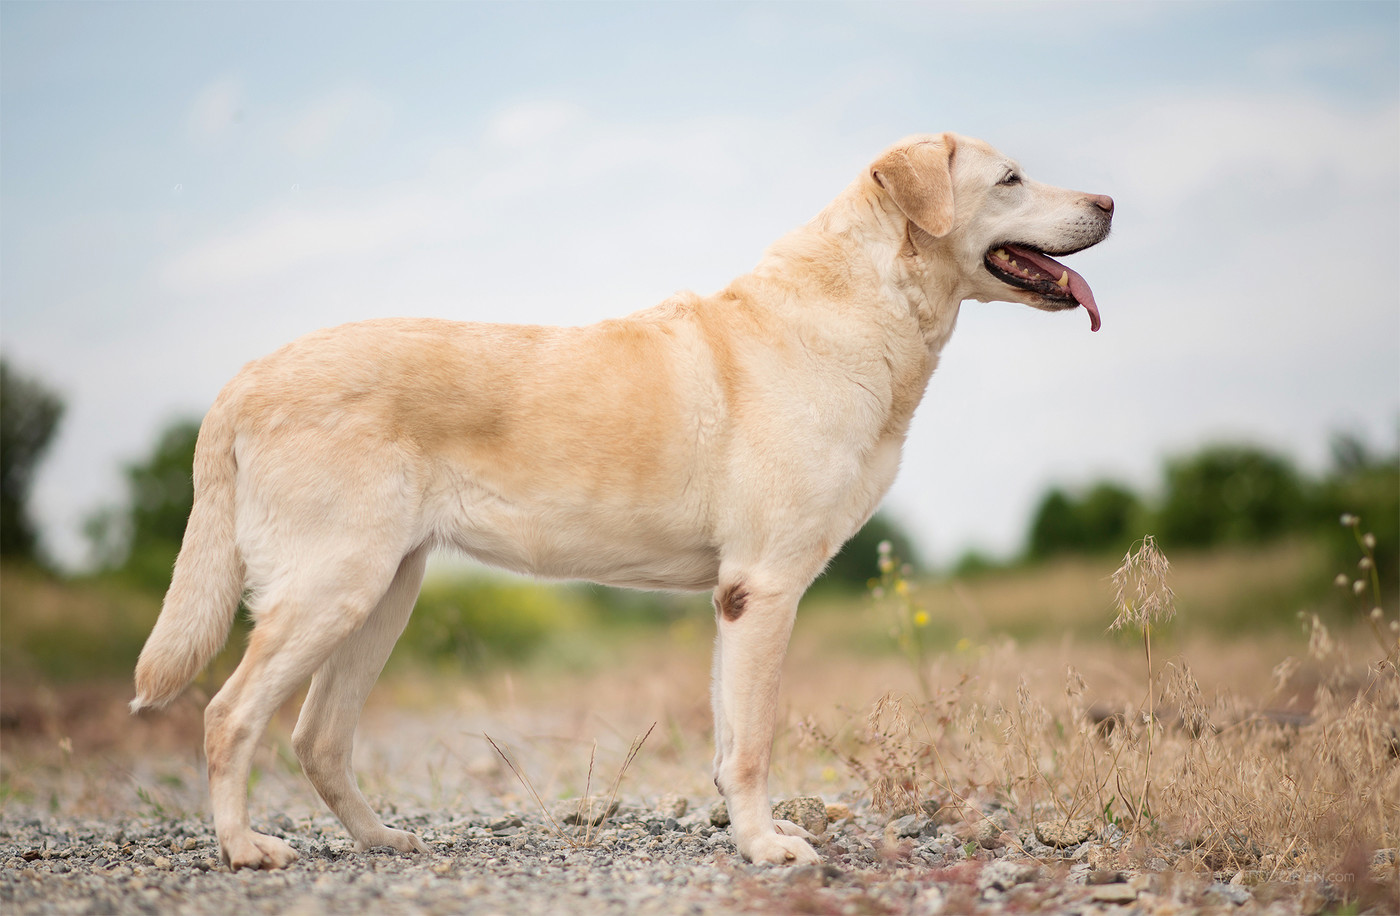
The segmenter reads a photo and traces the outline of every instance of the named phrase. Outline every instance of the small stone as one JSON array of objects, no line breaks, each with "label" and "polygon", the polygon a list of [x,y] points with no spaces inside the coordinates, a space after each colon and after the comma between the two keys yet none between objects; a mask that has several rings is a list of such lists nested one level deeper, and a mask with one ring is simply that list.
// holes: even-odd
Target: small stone
[{"label": "small stone", "polygon": [[1126,876],[1123,872],[1106,869],[1096,869],[1090,871],[1085,878],[1085,884],[1092,886],[1099,886],[1126,883]]},{"label": "small stone", "polygon": [[1202,895],[1202,902],[1212,905],[1232,904],[1236,906],[1241,906],[1249,902],[1253,896],[1248,888],[1242,886],[1216,882],[1206,889]]},{"label": "small stone", "polygon": [[609,800],[598,796],[589,796],[567,800],[561,803],[553,810],[556,819],[567,825],[582,826],[598,826],[617,812],[619,806],[616,799]]},{"label": "small stone", "polygon": [[818,837],[825,832],[827,825],[826,804],[819,798],[808,796],[786,799],[773,806],[772,811],[774,819],[790,821]]},{"label": "small stone", "polygon": [[843,803],[828,803],[826,806],[826,812],[828,823],[851,819],[854,815],[850,807]]},{"label": "small stone", "polygon": [[924,817],[916,814],[910,814],[892,821],[886,826],[886,835],[895,838],[918,837],[929,823]]},{"label": "small stone", "polygon": [[709,817],[710,824],[715,827],[722,828],[727,827],[731,824],[726,802],[723,799],[711,806]]},{"label": "small stone", "polygon": [[1091,894],[1091,898],[1094,902],[1124,905],[1137,901],[1138,892],[1125,882],[1096,886]]},{"label": "small stone", "polygon": [[523,819],[518,815],[509,815],[492,821],[487,824],[487,829],[493,832],[510,828],[523,826]]},{"label": "small stone", "polygon": [[991,819],[983,819],[977,823],[974,834],[975,841],[984,848],[991,849],[1005,844],[1003,827]]},{"label": "small stone", "polygon": [[163,855],[154,857],[151,863],[155,868],[164,870],[170,868],[172,863],[171,859]]},{"label": "small stone", "polygon": [[989,890],[1004,892],[1019,884],[1026,883],[1034,880],[1038,874],[1038,869],[1033,865],[1009,861],[1005,859],[998,859],[984,867],[978,877],[978,887],[985,892]]},{"label": "small stone", "polygon": [[1061,821],[1044,821],[1036,824],[1034,830],[1036,839],[1045,845],[1057,848],[1065,848],[1078,845],[1088,840],[1094,831],[1093,824],[1087,820],[1072,820],[1067,822]]},{"label": "small stone", "polygon": [[683,796],[671,793],[664,795],[657,801],[655,810],[666,817],[677,819],[684,817],[688,810],[688,800]]}]

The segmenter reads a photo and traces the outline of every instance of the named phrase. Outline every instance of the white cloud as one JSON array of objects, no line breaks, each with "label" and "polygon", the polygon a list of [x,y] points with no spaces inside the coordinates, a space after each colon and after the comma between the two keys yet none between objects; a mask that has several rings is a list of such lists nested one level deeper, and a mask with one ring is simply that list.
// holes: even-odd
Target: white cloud
[{"label": "white cloud", "polygon": [[485,199],[526,196],[559,188],[580,189],[603,188],[606,179],[616,176],[625,180],[623,188],[647,179],[666,178],[703,181],[713,187],[741,180],[753,159],[743,154],[755,135],[765,130],[760,123],[738,118],[689,118],[662,124],[623,124],[601,120],[580,107],[561,102],[539,101],[515,105],[498,112],[488,123],[484,140],[471,167],[478,177],[474,193]]},{"label": "white cloud", "polygon": [[161,283],[171,290],[184,294],[279,276],[318,261],[335,257],[377,255],[415,234],[427,231],[437,218],[431,202],[414,194],[359,206],[296,209],[284,206],[257,216],[225,234],[197,244],[164,266],[160,272]]},{"label": "white cloud", "polygon": [[488,143],[512,150],[516,150],[553,139],[567,131],[580,129],[588,119],[583,109],[577,105],[560,101],[543,100],[517,104],[496,113],[485,126],[485,138]]},{"label": "white cloud", "polygon": [[376,93],[358,88],[346,88],[331,94],[319,100],[297,118],[285,132],[284,138],[287,148],[297,156],[308,158],[321,154],[334,145],[354,139],[361,140],[379,135],[386,129],[391,119],[391,108],[385,99]]}]

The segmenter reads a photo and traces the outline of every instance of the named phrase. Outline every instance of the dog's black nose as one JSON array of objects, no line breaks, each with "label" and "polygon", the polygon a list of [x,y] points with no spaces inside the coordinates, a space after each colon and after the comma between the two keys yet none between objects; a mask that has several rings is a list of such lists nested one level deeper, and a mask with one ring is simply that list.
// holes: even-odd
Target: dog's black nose
[{"label": "dog's black nose", "polygon": [[1104,195],[1093,195],[1090,199],[1094,205],[1107,214],[1112,215],[1114,208],[1114,203],[1111,197]]}]

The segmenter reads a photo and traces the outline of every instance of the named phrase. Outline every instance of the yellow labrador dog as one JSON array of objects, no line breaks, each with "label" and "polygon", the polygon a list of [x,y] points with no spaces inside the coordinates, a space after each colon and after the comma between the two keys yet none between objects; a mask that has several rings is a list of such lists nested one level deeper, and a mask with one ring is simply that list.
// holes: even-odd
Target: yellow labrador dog
[{"label": "yellow labrador dog", "polygon": [[222,645],[242,596],[257,620],[240,666],[207,706],[205,740],[215,825],[223,857],[231,867],[284,868],[298,857],[289,843],[251,830],[246,797],[251,755],[271,715],[309,677],[312,683],[292,739],[306,775],[361,848],[426,849],[415,835],[385,826],[360,794],[351,767],[352,738],[364,701],[410,615],[430,549],[451,546],[489,564],[532,575],[646,589],[713,590],[718,636],[714,659],[715,783],[728,803],[737,849],[755,863],[817,862],[804,830],[770,816],[767,782],[782,663],[799,599],[836,551],[870,516],[895,477],[908,427],[965,299],[1014,301],[1050,311],[1084,306],[1097,330],[1099,313],[1084,279],[1052,259],[1104,240],[1114,207],[1111,198],[1050,187],[1025,178],[1018,164],[979,140],[946,134],[909,137],[885,151],[828,208],[772,246],[755,269],[712,297],[683,294],[629,317],[572,329],[405,319],[371,321],[315,332],[244,368],[222,391],[203,422],[194,462],[195,502],[164,607],[137,665],[134,710],[170,703]]}]

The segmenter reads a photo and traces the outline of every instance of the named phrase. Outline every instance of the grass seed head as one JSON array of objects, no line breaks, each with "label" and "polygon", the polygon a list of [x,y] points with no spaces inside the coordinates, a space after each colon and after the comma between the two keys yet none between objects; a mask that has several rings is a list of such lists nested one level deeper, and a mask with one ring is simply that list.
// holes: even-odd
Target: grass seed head
[{"label": "grass seed head", "polygon": [[1166,580],[1171,567],[1164,554],[1157,548],[1154,536],[1145,537],[1125,555],[1123,563],[1112,577],[1118,614],[1110,628],[1116,630],[1130,625],[1145,631],[1151,624],[1169,621],[1175,616],[1175,595]]}]

